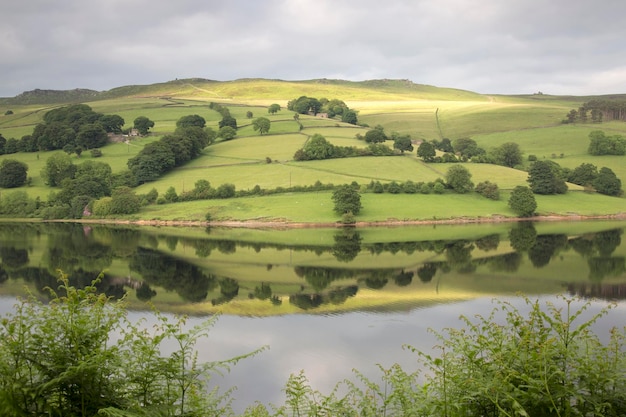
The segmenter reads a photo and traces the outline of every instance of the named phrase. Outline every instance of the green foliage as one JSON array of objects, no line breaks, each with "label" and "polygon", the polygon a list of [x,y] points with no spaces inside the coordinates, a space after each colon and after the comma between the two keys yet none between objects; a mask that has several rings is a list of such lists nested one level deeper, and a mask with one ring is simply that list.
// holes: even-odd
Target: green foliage
[{"label": "green foliage", "polygon": [[108,140],[108,136],[106,131],[99,122],[92,124],[85,124],[81,126],[77,134],[75,142],[76,146],[85,149],[99,148],[107,144]]},{"label": "green foliage", "polygon": [[15,191],[2,193],[2,197],[0,200],[0,214],[16,217],[28,217],[32,215],[37,208],[37,201],[31,199],[25,191],[19,190]]},{"label": "green foliage", "polygon": [[602,167],[599,172],[597,176],[592,183],[593,186],[596,191],[602,194],[613,196],[618,196],[622,194],[621,181],[610,168]]},{"label": "green foliage", "polygon": [[167,189],[167,190],[163,196],[168,203],[173,203],[177,201],[178,201],[178,196],[174,187],[172,186]]},{"label": "green foliage", "polygon": [[567,180],[572,183],[584,186],[588,186],[591,185],[598,175],[598,171],[596,166],[590,163],[583,163],[572,170],[569,174]]},{"label": "green foliage", "polygon": [[[131,322],[126,316],[126,306],[124,301],[113,302],[96,290],[97,281],[83,289],[70,286],[67,277],[61,276],[58,292],[49,289],[51,301],[44,305],[33,296],[20,302],[13,313],[6,316],[0,327],[0,367],[3,377],[0,383],[0,409],[3,415],[31,415],[96,416],[197,415],[201,412],[207,415],[218,415],[228,411],[227,394],[219,394],[216,390],[208,391],[207,384],[212,373],[228,368],[247,355],[213,363],[198,363],[195,354],[195,345],[200,338],[206,337],[215,319],[211,319],[191,328],[187,327],[185,317],[171,320],[155,311],[157,323],[149,332],[141,323]],[[162,348],[166,343],[174,347],[170,355],[162,355]],[[118,338],[111,340],[111,334],[119,334]]]},{"label": "green foliage", "polygon": [[496,164],[505,166],[513,168],[514,167],[521,164],[523,160],[522,153],[518,144],[513,142],[506,142],[492,150],[492,159]]},{"label": "green foliage", "polygon": [[498,185],[489,181],[484,181],[476,185],[475,191],[479,194],[489,199],[494,200],[499,200],[500,196]]},{"label": "green foliage", "polygon": [[519,216],[524,217],[532,216],[537,208],[537,205],[534,194],[530,188],[525,186],[516,186],[511,193],[508,203],[509,207]]},{"label": "green foliage", "polygon": [[110,214],[130,214],[138,212],[141,206],[141,200],[130,187],[118,187],[113,190],[111,197],[110,208]]},{"label": "green foliage", "polygon": [[417,150],[417,156],[421,157],[425,162],[431,162],[433,161],[436,154],[435,148],[434,147],[430,142],[424,141],[419,145],[419,146]]},{"label": "green foliage", "polygon": [[388,139],[383,130],[375,128],[376,129],[369,130],[365,135],[365,142],[373,144],[385,142]]},{"label": "green foliage", "polygon": [[235,130],[237,129],[237,122],[235,118],[230,115],[230,113],[229,113],[224,116],[223,117],[218,124],[218,126],[220,130],[225,127],[230,127]]},{"label": "green foliage", "polygon": [[405,151],[411,152],[414,148],[412,144],[411,137],[408,135],[400,135],[394,138],[394,146],[393,144],[394,149],[397,149],[400,150],[402,154]]},{"label": "green foliage", "polygon": [[626,154],[626,140],[620,135],[608,136],[602,131],[592,131],[589,135],[590,143],[588,149],[588,153],[591,155],[622,155]]},{"label": "green foliage", "polygon": [[474,185],[471,180],[472,175],[467,168],[461,165],[454,165],[447,170],[446,177],[446,185],[457,193],[463,194],[472,191],[474,187]]},{"label": "green foliage", "polygon": [[262,135],[268,133],[270,129],[270,120],[264,117],[260,117],[253,120],[252,124],[254,131],[258,131]]},{"label": "green foliage", "polygon": [[567,185],[561,176],[562,174],[559,165],[551,161],[535,161],[529,170],[528,178],[527,180],[530,185],[530,187],[535,194],[563,194],[567,192]]},{"label": "green foliage", "polygon": [[202,117],[196,114],[192,115],[182,116],[176,123],[176,128],[195,127],[204,128],[206,124],[206,120]]},{"label": "green foliage", "polygon": [[229,126],[221,126],[219,130],[217,137],[218,137],[224,140],[230,140],[236,137],[236,131],[233,127]]},{"label": "green foliage", "polygon": [[342,115],[342,122],[351,124],[356,125],[358,124],[358,117],[356,112],[352,110],[346,110]]},{"label": "green foliage", "polygon": [[342,215],[349,213],[356,216],[362,208],[361,197],[358,191],[353,187],[349,185],[339,186],[333,193],[332,198],[334,205],[334,211],[339,214]]},{"label": "green foliage", "polygon": [[22,186],[26,183],[27,177],[28,165],[20,161],[9,159],[4,159],[0,164],[0,188],[14,188]]},{"label": "green foliage", "polygon": [[275,114],[281,110],[281,106],[279,104],[273,103],[275,104],[271,104],[268,108],[268,113],[271,114]]},{"label": "green foliage", "polygon": [[485,154],[484,149],[480,148],[476,142],[476,141],[470,138],[460,138],[453,141],[453,147],[455,152],[459,154],[463,157],[469,159],[479,155]]},{"label": "green foliage", "polygon": [[76,171],[76,167],[72,162],[69,155],[57,153],[48,157],[45,165],[40,174],[46,184],[52,187],[56,187],[60,186],[63,180],[73,178]]},{"label": "green foliage", "polygon": [[143,136],[147,135],[149,133],[149,129],[153,127],[154,127],[155,123],[151,120],[148,118],[144,116],[140,116],[135,119],[133,123],[135,129]]}]

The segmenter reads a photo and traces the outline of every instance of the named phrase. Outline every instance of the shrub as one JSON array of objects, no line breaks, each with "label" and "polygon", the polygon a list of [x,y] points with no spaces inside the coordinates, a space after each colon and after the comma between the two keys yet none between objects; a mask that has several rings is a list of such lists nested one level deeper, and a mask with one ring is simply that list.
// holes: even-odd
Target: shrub
[{"label": "shrub", "polygon": [[91,148],[90,153],[93,158],[101,157],[103,154],[101,150],[99,149],[92,149]]},{"label": "shrub", "polygon": [[485,181],[476,185],[475,191],[479,194],[489,199],[495,200],[499,200],[500,196],[498,185],[489,181]]}]

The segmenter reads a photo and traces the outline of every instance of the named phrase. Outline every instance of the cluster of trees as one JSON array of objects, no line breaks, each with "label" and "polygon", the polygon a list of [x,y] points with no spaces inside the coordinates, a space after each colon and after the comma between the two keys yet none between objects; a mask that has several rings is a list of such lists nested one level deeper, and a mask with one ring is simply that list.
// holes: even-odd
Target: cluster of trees
[{"label": "cluster of trees", "polygon": [[[461,138],[457,139],[452,142],[449,138],[445,138],[440,141],[435,139],[431,141],[423,141],[419,146],[417,150],[417,156],[422,158],[426,162],[450,163],[451,162],[465,162],[470,160],[476,163],[490,163],[510,167],[514,167],[522,164],[523,159],[521,150],[518,144],[513,142],[507,142],[502,144],[487,151],[477,145],[476,141],[470,138]],[[435,155],[437,150],[443,152],[442,156]]]},{"label": "cluster of trees", "polygon": [[230,110],[228,108],[217,103],[211,102],[209,108],[218,112],[222,117],[218,124],[219,130],[216,136],[224,140],[228,140],[232,139],[236,136],[237,126],[237,120],[230,114]]},{"label": "cluster of trees", "polygon": [[162,137],[159,141],[150,143],[143,148],[136,156],[128,160],[128,167],[134,176],[137,183],[140,184],[155,180],[164,173],[197,157],[203,149],[215,139],[212,129],[205,129],[205,119],[197,115],[183,117],[177,121],[177,127],[174,133]]},{"label": "cluster of trees", "polygon": [[343,122],[357,125],[358,119],[356,111],[350,109],[343,101],[336,99],[329,100],[325,98],[318,99],[312,97],[302,96],[296,99],[288,101],[287,109],[298,114],[311,114],[316,115],[319,113],[326,113],[329,118],[340,117]]},{"label": "cluster of trees", "polygon": [[532,191],[536,194],[562,194],[566,192],[568,188],[566,182],[593,188],[597,193],[613,196],[618,196],[622,194],[621,181],[610,168],[606,167],[597,168],[594,164],[588,163],[584,163],[573,169],[564,168],[555,162],[550,160],[533,162],[528,172],[528,182]]},{"label": "cluster of trees", "polygon": [[100,148],[108,142],[108,133],[121,133],[124,123],[124,119],[118,115],[105,115],[94,111],[86,104],[77,104],[51,110],[43,116],[43,122],[36,125],[31,135],[25,135],[19,140],[13,138],[6,140],[0,136],[0,154],[9,154],[19,152],[32,152],[62,149],[69,153],[76,152],[79,156],[83,149]]},{"label": "cluster of trees", "polygon": [[572,109],[566,116],[566,118],[561,122],[565,124],[574,123],[586,123],[590,122],[595,123],[600,123],[604,121],[608,121],[617,120],[626,121],[626,100],[619,98],[617,99],[594,99],[584,103],[577,109]]},{"label": "cluster of trees", "polygon": [[310,137],[302,148],[295,152],[294,159],[298,161],[317,160],[363,156],[387,156],[394,155],[394,151],[385,145],[376,143],[372,143],[365,149],[355,147],[337,146],[330,143],[325,137],[320,134],[315,134]]},{"label": "cluster of trees", "polygon": [[590,143],[588,149],[588,153],[595,156],[606,155],[626,155],[626,140],[620,135],[607,136],[603,131],[591,131],[589,135]]}]

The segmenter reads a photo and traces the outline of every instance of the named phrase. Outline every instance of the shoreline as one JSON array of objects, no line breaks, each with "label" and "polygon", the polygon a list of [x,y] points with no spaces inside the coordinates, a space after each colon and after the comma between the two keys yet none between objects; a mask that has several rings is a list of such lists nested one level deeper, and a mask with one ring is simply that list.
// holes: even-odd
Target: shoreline
[{"label": "shoreline", "polygon": [[530,217],[509,217],[501,216],[470,218],[407,220],[390,219],[379,221],[358,222],[351,224],[343,224],[339,222],[295,222],[282,220],[235,220],[213,221],[181,220],[136,220],[114,219],[65,219],[45,220],[42,222],[55,223],[77,223],[149,226],[160,227],[166,226],[179,227],[215,227],[261,229],[287,229],[310,228],[334,228],[353,227],[357,228],[432,225],[442,225],[515,222],[530,221],[540,222],[563,221],[610,220],[626,220],[626,213],[603,215],[545,215]]}]

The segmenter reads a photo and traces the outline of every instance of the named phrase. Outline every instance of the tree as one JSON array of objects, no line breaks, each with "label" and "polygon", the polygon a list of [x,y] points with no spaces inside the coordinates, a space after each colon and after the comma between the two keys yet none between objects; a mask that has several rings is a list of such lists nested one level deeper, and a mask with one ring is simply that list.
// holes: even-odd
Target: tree
[{"label": "tree", "polygon": [[394,146],[393,144],[394,149],[397,149],[401,151],[401,153],[404,153],[404,151],[409,151],[409,152],[413,151],[414,148],[412,144],[411,137],[408,135],[404,135],[400,136],[397,136],[394,140]]},{"label": "tree", "polygon": [[143,148],[141,152],[134,157],[128,160],[127,165],[129,169],[133,174],[136,180],[140,184],[155,180],[163,173],[169,170],[175,166],[176,159],[169,146],[160,141],[150,143]]},{"label": "tree", "polygon": [[271,104],[268,108],[268,113],[271,114],[275,114],[281,110],[281,106],[279,104],[273,103],[275,104]]},{"label": "tree", "polygon": [[493,150],[493,158],[496,164],[506,166],[511,168],[522,163],[522,153],[520,149],[518,144],[513,142],[507,142]]},{"label": "tree", "polygon": [[334,203],[334,211],[341,215],[348,213],[351,213],[356,216],[360,211],[362,207],[360,194],[355,188],[349,185],[342,185],[333,192],[332,199]]},{"label": "tree", "polygon": [[192,115],[182,116],[176,123],[176,128],[195,127],[204,128],[206,124],[206,120],[202,117],[196,114]]},{"label": "tree", "polygon": [[588,163],[583,163],[572,170],[568,176],[567,180],[572,183],[583,186],[590,186],[599,174],[597,168],[594,164]]},{"label": "tree", "polygon": [[92,124],[85,124],[81,126],[77,134],[75,142],[77,147],[81,147],[82,149],[86,149],[99,148],[106,145],[108,141],[108,136],[106,131],[99,122]]},{"label": "tree", "polygon": [[134,190],[128,187],[118,187],[112,191],[111,199],[110,214],[132,214],[138,212],[141,206],[141,201],[134,191]]},{"label": "tree", "polygon": [[417,156],[421,157],[425,162],[431,162],[433,161],[436,154],[435,148],[433,146],[430,142],[424,141],[419,145],[419,146],[417,150]]},{"label": "tree", "polygon": [[[307,141],[305,145],[301,151],[302,157],[296,157],[294,154],[294,159],[301,160],[321,160],[331,158],[333,155],[335,147],[329,142],[320,134],[316,133]],[[296,154],[300,154],[297,151]]]},{"label": "tree", "polygon": [[253,118],[253,112],[251,111],[247,111],[246,114],[246,118],[251,119]]},{"label": "tree", "polygon": [[471,158],[474,156],[480,155],[486,153],[483,149],[478,147],[476,141],[470,138],[459,138],[454,141],[453,146],[455,152],[466,158]]},{"label": "tree", "polygon": [[220,129],[226,126],[228,126],[236,130],[237,128],[237,123],[236,119],[231,116],[230,114],[226,114],[220,121],[218,124],[218,126]]},{"label": "tree", "polygon": [[498,185],[489,181],[485,181],[477,184],[475,189],[477,193],[489,199],[495,200],[499,200],[500,196]]},{"label": "tree", "polygon": [[343,112],[342,117],[342,122],[351,124],[355,125],[358,123],[358,119],[357,114],[354,110],[348,110]]},{"label": "tree", "polygon": [[26,183],[27,177],[28,165],[20,161],[9,159],[4,159],[0,164],[0,188],[14,188],[22,186]]},{"label": "tree", "polygon": [[368,143],[381,143],[387,140],[387,137],[382,129],[375,129],[377,128],[370,130],[365,134],[365,141]]},{"label": "tree", "polygon": [[602,167],[599,172],[597,176],[592,183],[595,190],[599,193],[612,196],[618,196],[622,194],[621,181],[610,168]]},{"label": "tree", "polygon": [[520,217],[528,217],[533,215],[537,207],[537,204],[532,190],[526,186],[516,186],[511,193],[508,203],[509,207]]},{"label": "tree", "polygon": [[449,168],[446,174],[446,185],[453,190],[458,193],[467,193],[473,190],[474,186],[471,180],[471,174],[468,169],[461,165],[457,164]]},{"label": "tree", "polygon": [[155,123],[148,118],[144,116],[138,116],[134,121],[134,128],[143,136],[147,135],[149,131],[150,128],[154,127]]},{"label": "tree", "polygon": [[527,180],[530,185],[531,190],[536,194],[542,194],[546,195],[551,194],[564,194],[567,190],[567,186],[564,180],[560,176],[560,168],[557,164],[550,161],[535,161],[532,165],[529,171],[528,178]]},{"label": "tree", "polygon": [[230,140],[236,137],[236,130],[230,126],[224,126],[220,128],[217,136],[223,139],[224,140]]},{"label": "tree", "polygon": [[120,134],[118,133],[122,133],[122,128],[125,123],[124,119],[118,115],[115,114],[111,115],[104,115],[100,117],[99,122],[105,130],[106,132]]},{"label": "tree", "polygon": [[252,125],[255,132],[259,131],[261,135],[262,135],[269,132],[270,128],[270,120],[264,117],[260,117],[253,120]]},{"label": "tree", "polygon": [[76,171],[76,167],[72,162],[69,156],[70,155],[58,153],[49,157],[46,161],[45,167],[41,171],[41,176],[46,184],[52,187],[60,186],[63,180],[69,178],[73,178]]}]

